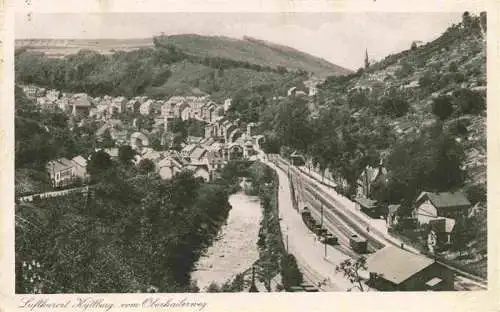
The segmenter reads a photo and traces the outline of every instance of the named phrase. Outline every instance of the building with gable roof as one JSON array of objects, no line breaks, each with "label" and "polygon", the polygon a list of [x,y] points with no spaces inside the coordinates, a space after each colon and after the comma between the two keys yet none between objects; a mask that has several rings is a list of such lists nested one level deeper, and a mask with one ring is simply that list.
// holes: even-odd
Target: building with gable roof
[{"label": "building with gable roof", "polygon": [[370,277],[367,283],[370,287],[374,288],[380,291],[448,291],[453,290],[454,279],[453,272],[449,269],[441,265],[434,260],[419,254],[415,254],[391,245],[379,250],[367,259],[367,266]]},{"label": "building with gable roof", "polygon": [[443,192],[437,193],[424,191],[416,198],[414,205],[415,208],[413,212],[419,224],[427,224],[432,220],[443,218],[449,218],[457,220],[462,220],[466,218],[471,207],[471,203],[462,192]]},{"label": "building with gable roof", "polygon": [[363,197],[368,197],[371,192],[372,185],[379,179],[383,179],[387,174],[387,170],[383,166],[381,161],[377,167],[366,166],[362,173],[360,175],[357,180],[357,192],[358,196]]},{"label": "building with gable roof", "polygon": [[87,163],[86,159],[81,156],[77,156],[70,160],[64,157],[48,162],[46,166],[46,169],[49,175],[51,183],[54,187],[62,187],[67,186],[75,182],[77,178],[81,178],[84,181],[87,177]]}]

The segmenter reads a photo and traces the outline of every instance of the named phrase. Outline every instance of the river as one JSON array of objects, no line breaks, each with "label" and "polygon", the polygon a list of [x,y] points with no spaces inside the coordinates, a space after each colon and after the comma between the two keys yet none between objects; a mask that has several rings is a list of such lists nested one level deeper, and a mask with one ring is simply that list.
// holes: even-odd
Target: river
[{"label": "river", "polygon": [[236,275],[250,268],[255,261],[259,258],[257,243],[261,217],[262,213],[258,197],[254,196],[248,196],[242,192],[230,195],[229,202],[232,207],[228,215],[227,224],[221,228],[220,239],[215,242],[200,259],[195,265],[195,269],[192,274],[192,279],[196,281],[198,286],[202,292],[213,282],[220,285],[227,281],[232,279]]}]

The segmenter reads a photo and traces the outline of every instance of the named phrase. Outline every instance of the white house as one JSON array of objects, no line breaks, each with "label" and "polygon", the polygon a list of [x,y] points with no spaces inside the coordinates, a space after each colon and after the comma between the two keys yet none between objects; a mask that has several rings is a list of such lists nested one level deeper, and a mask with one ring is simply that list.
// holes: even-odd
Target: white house
[{"label": "white house", "polygon": [[74,182],[76,178],[86,179],[87,175],[87,161],[81,156],[77,156],[70,160],[64,157],[56,160],[51,161],[46,165],[46,169],[50,177],[51,182],[54,187],[61,187],[66,186]]},{"label": "white house", "polygon": [[210,180],[210,171],[207,164],[191,164],[187,166],[187,169],[192,171],[195,178],[196,177],[201,177],[205,182],[209,182]]},{"label": "white house", "polygon": [[154,101],[150,99],[141,104],[139,110],[140,114],[145,115],[149,115],[151,110],[151,106],[153,102]]},{"label": "white house", "polygon": [[157,171],[161,178],[165,180],[172,179],[175,175],[183,170],[183,165],[172,157],[167,156],[161,160],[156,164],[156,167]]},{"label": "white house", "polygon": [[443,192],[439,193],[427,192],[422,192],[417,198],[415,202],[414,216],[417,218],[419,224],[427,224],[432,220],[443,218],[450,218],[455,220],[464,218],[468,215],[468,211],[471,206],[471,204],[465,195],[460,192]]}]

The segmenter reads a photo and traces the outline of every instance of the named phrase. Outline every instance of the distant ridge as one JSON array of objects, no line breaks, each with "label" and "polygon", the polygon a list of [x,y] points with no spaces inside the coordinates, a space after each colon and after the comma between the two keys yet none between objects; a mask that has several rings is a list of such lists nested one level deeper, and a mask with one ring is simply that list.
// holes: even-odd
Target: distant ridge
[{"label": "distant ridge", "polygon": [[[295,70],[304,70],[322,78],[329,76],[347,75],[353,71],[334,64],[323,59],[300,51],[293,48],[246,36],[241,39],[232,38],[221,36],[203,36],[195,34],[185,34],[181,35],[172,35],[163,37],[169,42],[188,54],[203,57],[218,57],[247,62],[251,64],[274,67],[281,66]],[[119,51],[130,51],[142,48],[150,48],[154,46],[152,38],[110,39],[40,39],[19,39],[15,41],[16,48],[25,47],[32,51],[43,52],[50,57],[62,57],[69,54],[73,54],[82,49],[94,50],[102,54],[109,54]]]}]

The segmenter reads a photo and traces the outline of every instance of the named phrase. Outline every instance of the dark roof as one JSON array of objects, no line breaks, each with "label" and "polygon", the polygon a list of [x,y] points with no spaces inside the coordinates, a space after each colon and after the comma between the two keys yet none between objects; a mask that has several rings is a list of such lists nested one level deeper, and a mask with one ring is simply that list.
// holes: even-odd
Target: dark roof
[{"label": "dark roof", "polygon": [[463,193],[459,192],[443,192],[439,193],[427,192],[422,192],[419,196],[416,201],[418,203],[424,198],[428,198],[431,202],[436,208],[447,208],[466,207],[470,207],[471,203]]},{"label": "dark roof", "polygon": [[367,265],[369,273],[375,273],[384,279],[398,285],[434,263],[434,260],[421,255],[414,254],[393,246],[388,246],[378,251],[367,259]]},{"label": "dark roof", "polygon": [[73,98],[72,106],[73,105],[75,105],[77,107],[90,107],[91,105],[89,98],[89,96],[85,94],[75,94]]},{"label": "dark roof", "polygon": [[363,207],[366,208],[375,208],[377,203],[377,201],[362,197],[357,197],[356,196],[355,201]]}]

